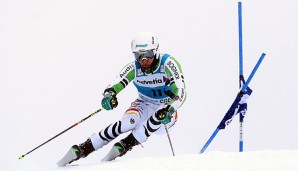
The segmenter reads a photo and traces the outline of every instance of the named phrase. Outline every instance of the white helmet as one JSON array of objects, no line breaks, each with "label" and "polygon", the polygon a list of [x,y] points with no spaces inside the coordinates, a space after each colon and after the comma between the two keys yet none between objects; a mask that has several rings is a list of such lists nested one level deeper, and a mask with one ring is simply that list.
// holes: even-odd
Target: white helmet
[{"label": "white helmet", "polygon": [[152,50],[157,60],[159,57],[159,51],[158,53],[159,43],[157,37],[152,34],[153,33],[147,32],[140,32],[133,38],[131,44],[131,48],[133,53],[142,53],[147,51],[151,51]]}]

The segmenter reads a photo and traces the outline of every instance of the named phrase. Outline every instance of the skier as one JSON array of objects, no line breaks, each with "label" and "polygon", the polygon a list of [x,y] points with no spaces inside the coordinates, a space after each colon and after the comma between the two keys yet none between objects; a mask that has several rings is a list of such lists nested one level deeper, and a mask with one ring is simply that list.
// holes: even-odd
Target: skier
[{"label": "skier", "polygon": [[135,60],[125,66],[116,78],[113,83],[108,86],[104,91],[104,96],[101,103],[104,110],[112,110],[117,107],[118,103],[116,95],[120,93],[130,82],[133,82],[138,91],[139,96],[124,113],[120,120],[108,126],[99,132],[94,134],[84,142],[78,145],[73,145],[67,153],[57,164],[59,166],[64,166],[72,162],[85,157],[91,153],[101,148],[123,133],[131,131],[129,135],[115,144],[108,154],[101,161],[109,161],[113,160],[117,157],[124,155],[135,146],[145,142],[150,135],[157,132],[161,133],[165,133],[165,124],[169,129],[174,125],[177,119],[177,111],[185,101],[186,97],[185,83],[180,64],[175,58],[168,54],[164,53],[159,53],[159,43],[157,37],[148,32],[141,32],[131,41],[131,47]]}]

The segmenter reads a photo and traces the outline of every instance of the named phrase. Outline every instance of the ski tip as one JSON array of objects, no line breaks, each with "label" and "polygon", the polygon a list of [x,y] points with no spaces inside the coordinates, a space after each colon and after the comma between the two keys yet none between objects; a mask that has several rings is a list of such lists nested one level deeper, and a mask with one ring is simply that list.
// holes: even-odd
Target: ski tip
[{"label": "ski tip", "polygon": [[19,158],[19,159],[23,159],[25,156],[26,155],[21,155]]}]

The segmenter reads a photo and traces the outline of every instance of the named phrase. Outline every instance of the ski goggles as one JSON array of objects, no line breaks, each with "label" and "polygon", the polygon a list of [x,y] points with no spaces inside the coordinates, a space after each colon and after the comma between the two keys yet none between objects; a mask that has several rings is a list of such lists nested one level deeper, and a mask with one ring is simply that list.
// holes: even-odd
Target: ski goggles
[{"label": "ski goggles", "polygon": [[141,61],[145,59],[145,60],[149,60],[153,58],[155,55],[153,48],[152,50],[149,50],[137,52],[133,52],[134,55],[136,60],[139,61]]}]

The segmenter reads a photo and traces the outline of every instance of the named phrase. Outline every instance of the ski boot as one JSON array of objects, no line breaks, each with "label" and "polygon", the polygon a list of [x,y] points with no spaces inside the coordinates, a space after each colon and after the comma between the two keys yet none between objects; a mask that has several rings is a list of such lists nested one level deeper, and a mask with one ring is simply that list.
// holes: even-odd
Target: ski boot
[{"label": "ski boot", "polygon": [[90,138],[88,138],[86,142],[83,143],[78,146],[79,145],[73,145],[63,158],[59,161],[57,163],[58,166],[61,167],[66,166],[68,164],[73,163],[71,162],[81,159],[79,158],[84,158],[94,151],[95,151],[94,147],[93,146]]},{"label": "ski boot", "polygon": [[124,155],[129,151],[132,150],[133,147],[139,144],[140,144],[135,138],[133,135],[134,134],[129,134],[127,137],[116,143],[114,145],[110,151],[101,161],[111,161],[116,159],[114,158],[120,157]]}]

